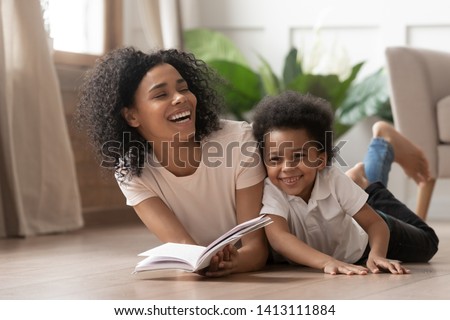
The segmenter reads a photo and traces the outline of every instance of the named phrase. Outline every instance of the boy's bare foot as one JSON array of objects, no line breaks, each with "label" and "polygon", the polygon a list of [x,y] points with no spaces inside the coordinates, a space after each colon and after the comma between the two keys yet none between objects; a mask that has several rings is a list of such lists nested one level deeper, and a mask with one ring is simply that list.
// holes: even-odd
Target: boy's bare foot
[{"label": "boy's bare foot", "polygon": [[365,189],[368,187],[369,183],[365,173],[364,165],[361,161],[360,163],[358,163],[352,168],[346,171],[346,175],[348,176],[357,184],[363,189]]},{"label": "boy's bare foot", "polygon": [[384,121],[378,121],[372,126],[373,137],[381,137],[390,143],[394,150],[394,161],[398,163],[403,169],[407,176],[411,177],[418,184],[423,184],[431,179],[428,162],[422,150],[396,130],[392,125]]}]

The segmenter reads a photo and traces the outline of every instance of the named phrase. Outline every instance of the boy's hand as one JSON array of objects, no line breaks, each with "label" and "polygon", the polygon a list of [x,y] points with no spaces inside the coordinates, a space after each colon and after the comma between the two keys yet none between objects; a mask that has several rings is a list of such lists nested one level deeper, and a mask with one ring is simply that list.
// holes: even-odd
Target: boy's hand
[{"label": "boy's hand", "polygon": [[339,274],[354,275],[365,275],[368,273],[368,269],[362,266],[355,265],[346,263],[338,260],[333,259],[326,263],[325,267],[323,269],[324,273],[327,273],[333,275]]},{"label": "boy's hand", "polygon": [[406,274],[410,273],[410,270],[403,267],[399,261],[395,260],[390,260],[383,257],[373,255],[369,255],[366,265],[372,273],[379,273],[383,271],[388,271],[393,274]]}]

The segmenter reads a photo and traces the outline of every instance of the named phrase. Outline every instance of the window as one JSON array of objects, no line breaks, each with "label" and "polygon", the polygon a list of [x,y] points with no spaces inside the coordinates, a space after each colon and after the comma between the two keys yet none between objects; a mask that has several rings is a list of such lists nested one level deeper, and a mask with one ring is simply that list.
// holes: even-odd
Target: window
[{"label": "window", "polygon": [[116,47],[121,43],[122,33],[122,0],[40,0],[43,13],[44,23],[54,50],[54,59],[57,64],[84,65],[92,65],[97,57]]}]

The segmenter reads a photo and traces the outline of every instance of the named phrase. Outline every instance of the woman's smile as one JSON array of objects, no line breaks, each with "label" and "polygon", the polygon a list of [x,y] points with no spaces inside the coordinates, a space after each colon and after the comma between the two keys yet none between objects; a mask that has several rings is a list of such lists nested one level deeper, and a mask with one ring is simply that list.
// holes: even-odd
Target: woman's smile
[{"label": "woman's smile", "polygon": [[176,113],[168,117],[168,120],[177,123],[184,123],[190,120],[191,120],[191,112],[190,110],[186,110],[184,111],[176,112]]}]

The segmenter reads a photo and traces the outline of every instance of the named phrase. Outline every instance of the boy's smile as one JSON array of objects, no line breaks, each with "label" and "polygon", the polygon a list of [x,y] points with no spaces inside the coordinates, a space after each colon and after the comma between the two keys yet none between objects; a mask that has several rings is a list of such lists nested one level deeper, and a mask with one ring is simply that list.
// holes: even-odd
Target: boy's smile
[{"label": "boy's smile", "polygon": [[285,178],[279,177],[279,180],[281,180],[281,182],[287,185],[294,185],[300,180],[302,176],[296,176],[294,177],[289,177]]},{"label": "boy's smile", "polygon": [[317,172],[325,167],[326,163],[326,153],[318,149],[317,142],[311,141],[305,129],[275,129],[266,134],[264,138],[264,159],[269,179],[276,186],[287,194],[301,197],[306,202],[308,202],[312,192]]}]

